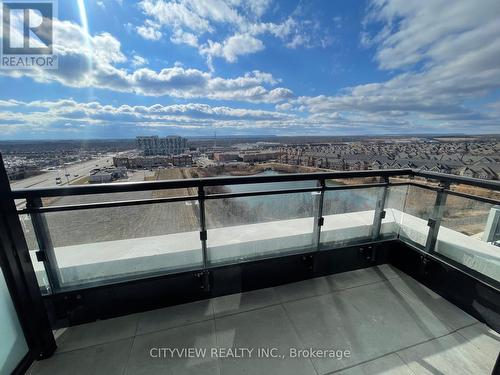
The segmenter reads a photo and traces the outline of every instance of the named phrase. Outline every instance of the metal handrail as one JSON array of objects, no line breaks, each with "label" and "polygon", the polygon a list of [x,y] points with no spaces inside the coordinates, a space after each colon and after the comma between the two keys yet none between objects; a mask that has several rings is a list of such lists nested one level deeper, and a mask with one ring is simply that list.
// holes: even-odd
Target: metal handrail
[{"label": "metal handrail", "polygon": [[271,176],[245,176],[201,178],[157,181],[112,183],[103,185],[71,186],[17,189],[12,190],[11,195],[12,199],[23,199],[41,197],[54,197],[76,195],[85,195],[139,191],[168,189],[189,188],[230,185],[262,183],[289,182],[320,180],[335,180],[352,178],[413,176],[454,184],[463,184],[492,190],[500,192],[500,181],[485,180],[474,178],[434,172],[423,172],[419,170],[405,169],[388,169],[386,170],[347,171],[312,173],[282,174]]},{"label": "metal handrail", "polygon": [[[180,202],[198,200],[197,195],[191,195],[187,196],[181,196],[161,198],[154,198],[136,199],[116,201],[111,201],[87,203],[64,205],[60,205],[40,207],[28,207],[17,210],[18,214],[44,213],[92,209],[142,205]],[[366,189],[380,187],[384,187],[392,185],[388,183],[372,183],[368,184],[347,185],[333,186],[326,186],[323,188],[302,188],[288,189],[266,190],[253,191],[233,193],[225,193],[209,194],[204,197],[205,200],[239,198],[258,196],[290,194],[327,191],[349,190]],[[35,198],[26,198],[30,200]],[[402,184],[394,184],[397,186]]]},{"label": "metal handrail", "polygon": [[68,186],[41,188],[18,189],[12,190],[12,199],[22,199],[40,197],[54,197],[76,195],[84,195],[154,190],[188,188],[195,188],[213,186],[265,183],[306,181],[319,180],[330,180],[354,178],[404,176],[413,174],[411,169],[389,169],[387,170],[347,171],[312,173],[282,174],[270,176],[249,176],[217,177],[171,180],[152,181],[140,182],[127,182],[80,186]]},{"label": "metal handrail", "polygon": [[473,186],[487,189],[496,191],[500,191],[500,181],[492,180],[485,180],[481,179],[462,176],[452,175],[443,173],[433,172],[426,172],[418,170],[412,170],[412,175],[419,177],[423,177],[427,179],[435,180],[452,184],[461,184]]}]

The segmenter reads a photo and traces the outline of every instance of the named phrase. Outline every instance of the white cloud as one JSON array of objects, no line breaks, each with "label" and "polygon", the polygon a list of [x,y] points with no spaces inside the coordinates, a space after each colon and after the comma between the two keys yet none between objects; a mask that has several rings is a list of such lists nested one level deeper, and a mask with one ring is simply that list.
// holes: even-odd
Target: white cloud
[{"label": "white cloud", "polygon": [[171,41],[176,44],[185,44],[189,45],[193,47],[198,47],[198,38],[194,34],[187,32],[184,31],[180,29],[177,29],[172,35],[170,38]]},{"label": "white cloud", "polygon": [[163,106],[159,103],[151,106],[111,105],[104,105],[97,102],[80,103],[73,100],[59,100],[57,101],[11,102],[5,104],[5,109],[0,112],[0,124],[29,128],[35,124],[39,128],[53,128],[59,126],[65,126],[69,123],[73,127],[77,125],[88,126],[150,126],[173,125],[184,127],[203,126],[222,126],[241,127],[264,126],[276,126],[281,122],[287,122],[293,119],[293,115],[270,111],[235,108],[223,106],[211,106],[206,104],[194,103]]},{"label": "white cloud", "polygon": [[[332,39],[328,34],[328,29],[321,27],[317,21],[308,21],[299,5],[293,14],[280,22],[263,22],[261,19],[270,8],[271,0],[242,1],[238,0],[142,0],[139,5],[147,18],[146,22],[153,23],[159,26],[140,34],[149,39],[154,39],[154,31],[171,32],[170,40],[174,43],[179,44],[183,43],[198,49],[199,53],[207,57],[208,66],[213,70],[212,61],[214,57],[220,57],[231,63],[237,62],[238,56],[249,55],[260,51],[265,48],[263,41],[257,37],[263,34],[269,34],[284,41],[287,48],[296,48],[300,46],[315,47],[325,47],[331,44]],[[298,22],[294,17],[301,18]]]},{"label": "white cloud", "polygon": [[[390,70],[388,80],[343,88],[338,95],[296,96],[269,73],[255,71],[233,78],[216,76],[213,72],[191,69],[179,64],[159,70],[141,67],[145,62],[133,55],[129,60],[121,50],[120,42],[110,34],[87,35],[78,25],[68,22],[57,21],[53,24],[59,41],[55,48],[60,57],[58,71],[2,71],[1,75],[28,76],[39,82],[58,82],[69,87],[92,87],[149,96],[170,96],[183,99],[200,98],[219,100],[273,103],[275,111],[248,112],[242,109],[191,103],[177,106],[144,107],[136,106],[103,106],[98,103],[79,103],[63,102],[55,117],[73,125],[80,121],[93,124],[124,120],[134,124],[135,118],[157,127],[169,122],[188,126],[206,124],[211,126],[296,128],[325,130],[339,128],[366,132],[403,131],[421,131],[440,128],[461,131],[468,129],[498,129],[499,102],[478,107],[469,105],[470,101],[486,98],[500,87],[500,23],[494,21],[500,17],[500,4],[485,0],[474,6],[464,1],[448,2],[409,2],[397,0],[373,0],[368,10],[361,43],[374,49],[376,62],[381,70]],[[243,3],[238,7],[235,2],[202,1],[194,3],[186,0],[177,0],[176,4],[199,16],[200,20],[191,15],[170,20],[172,29],[171,40],[198,48],[207,58],[220,57],[232,62],[245,55],[258,52],[266,47],[258,36],[268,33],[282,40],[291,47],[311,46],[306,33],[302,41],[297,40],[306,26],[291,16],[279,24],[261,22],[255,19],[261,11],[248,9]],[[21,108],[20,102],[0,101],[1,112],[0,125],[19,126],[20,114],[11,108]],[[226,25],[239,17],[245,18],[243,24],[229,28],[231,34],[220,41],[212,41],[214,27],[221,23]],[[44,124],[55,109],[36,111],[32,102],[30,112],[22,117],[27,122]],[[161,33],[167,32],[160,16],[143,24]],[[230,6],[239,11],[224,13],[225,6]],[[149,0],[153,5],[167,2]],[[135,67],[128,70],[122,66]],[[193,20],[194,26],[187,26]]]},{"label": "white cloud", "polygon": [[237,62],[238,56],[250,54],[263,50],[265,48],[263,42],[248,34],[235,34],[224,41],[222,44],[217,42],[208,41],[208,43],[200,48],[201,54],[211,58],[214,56],[223,57],[229,62]]},{"label": "white cloud", "polygon": [[[446,129],[453,132],[466,130],[471,125],[451,119],[444,118],[439,126],[415,123],[402,112],[367,114],[331,111],[306,114],[236,108],[195,103],[168,105],[155,104],[150,106],[132,105],[109,105],[96,102],[79,103],[73,100],[39,101],[24,102],[12,101],[0,101],[0,133],[4,136],[19,136],[31,133],[40,136],[46,133],[61,135],[70,131],[76,135],[87,134],[107,128],[111,130],[105,134],[121,131],[131,135],[143,132],[145,128],[174,128],[182,133],[194,129],[199,132],[204,129],[225,128],[234,131],[243,131],[254,132],[259,129],[287,134],[345,134],[345,132],[360,134],[400,133],[402,128],[408,132],[442,131]],[[494,132],[498,124],[483,118],[481,132]],[[289,105],[282,105],[284,111],[289,109]],[[472,120],[475,125],[477,120]]]},{"label": "white cloud", "polygon": [[469,126],[498,124],[497,119],[467,105],[468,100],[479,98],[500,88],[500,2],[487,0],[477,2],[436,0],[412,2],[401,0],[374,0],[370,4],[364,26],[377,27],[378,32],[370,34],[365,30],[361,35],[362,44],[376,48],[375,58],[381,69],[395,70],[395,77],[384,82],[364,84],[343,89],[339,95],[331,96],[320,95],[315,97],[302,96],[289,102],[291,108],[296,110],[302,106],[314,115],[325,117],[334,112],[351,113],[350,120],[355,116],[364,116],[380,122],[384,119],[389,122],[397,118],[412,124],[430,124],[445,126]]},{"label": "white cloud", "polygon": [[151,40],[155,41],[161,39],[163,35],[161,31],[159,29],[159,25],[149,20],[146,20],[145,24],[141,26],[136,27],[136,30],[139,35],[143,38],[147,40]]},{"label": "white cloud", "polygon": [[284,103],[280,104],[277,104],[275,107],[277,111],[289,111],[293,109],[293,105],[290,103]]},{"label": "white cloud", "polygon": [[[284,89],[270,89],[277,81],[270,74],[256,71],[234,78],[225,78],[213,76],[213,74],[196,69],[190,69],[179,66],[165,68],[158,71],[147,68],[141,68],[131,72],[116,65],[128,61],[122,52],[120,42],[110,34],[104,33],[92,36],[87,34],[79,25],[66,21],[54,20],[55,43],[54,48],[59,58],[59,68],[55,70],[37,69],[13,71],[2,71],[1,74],[17,77],[28,76],[39,82],[58,82],[66,86],[82,88],[89,87],[134,93],[149,96],[170,96],[182,98],[201,98],[275,103],[290,97],[291,91]],[[129,64],[137,66],[147,62],[135,56]],[[231,56],[238,53],[230,48],[226,51]]]},{"label": "white cloud", "polygon": [[289,48],[295,49],[296,48],[303,45],[307,45],[309,42],[307,35],[304,35],[296,34],[290,42],[286,43],[286,46]]},{"label": "white cloud", "polygon": [[186,28],[198,33],[208,32],[213,31],[208,20],[197,14],[193,8],[197,3],[181,2],[168,2],[160,0],[144,0],[139,3],[145,13],[153,18],[162,25],[168,25],[174,28]]},{"label": "white cloud", "polygon": [[421,62],[437,63],[443,61],[447,62],[458,56],[472,52],[479,46],[497,41],[499,36],[499,25],[498,18],[500,11],[500,3],[495,0],[484,0],[473,2],[464,0],[451,2],[444,0],[410,2],[402,0],[373,1],[367,17],[367,22],[377,22],[382,23],[384,27],[375,36],[375,40],[379,42],[376,58],[382,69],[392,69],[406,67]]},{"label": "white cloud", "polygon": [[251,13],[257,17],[261,17],[269,7],[271,3],[271,0],[253,0],[251,1],[244,1],[244,5]]},{"label": "white cloud", "polygon": [[138,55],[134,55],[132,58],[132,60],[131,65],[134,67],[138,67],[146,65],[149,63],[147,59],[143,57]]}]

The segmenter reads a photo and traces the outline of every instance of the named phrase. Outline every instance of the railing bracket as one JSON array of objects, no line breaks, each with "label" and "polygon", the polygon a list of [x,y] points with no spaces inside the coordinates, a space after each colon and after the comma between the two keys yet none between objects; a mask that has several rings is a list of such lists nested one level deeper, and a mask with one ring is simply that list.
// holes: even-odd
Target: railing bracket
[{"label": "railing bracket", "polygon": [[302,257],[302,261],[306,264],[306,268],[310,270],[313,270],[314,266],[314,256],[313,254],[309,254],[307,255],[303,255]]},{"label": "railing bracket", "polygon": [[421,258],[421,264],[420,271],[423,275],[427,275],[428,273],[428,269],[429,259],[426,255],[422,255]]},{"label": "railing bracket", "polygon": [[376,250],[375,246],[368,246],[366,247],[360,247],[359,250],[359,254],[363,256],[365,260],[372,262],[375,262],[376,258]]},{"label": "railing bracket", "polygon": [[200,288],[206,292],[209,292],[210,290],[210,277],[209,279],[210,274],[208,270],[202,270],[204,271],[196,272],[194,275],[195,277],[200,279],[200,284],[201,282]]},{"label": "railing bracket", "polygon": [[38,262],[43,262],[47,261],[47,257],[45,252],[40,250],[35,253]]}]

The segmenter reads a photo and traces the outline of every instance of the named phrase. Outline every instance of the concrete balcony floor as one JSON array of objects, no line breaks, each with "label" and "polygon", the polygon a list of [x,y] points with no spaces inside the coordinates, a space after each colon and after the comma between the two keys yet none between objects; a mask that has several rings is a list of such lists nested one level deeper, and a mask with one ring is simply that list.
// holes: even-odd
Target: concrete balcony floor
[{"label": "concrete balcony floor", "polygon": [[[500,349],[500,335],[409,277],[387,265],[383,265],[281,286],[215,298],[73,327],[59,333],[57,353],[48,360],[37,362],[30,368],[29,374],[107,374],[260,374],[327,374],[331,373],[352,374],[490,374]],[[290,348],[304,348],[350,350],[350,355],[342,359],[330,358],[290,358]],[[205,356],[190,358],[166,355],[162,358],[154,358],[161,353],[159,348],[192,348],[209,348]],[[226,348],[255,349],[251,358],[219,358],[211,354],[211,348]],[[259,358],[256,352],[258,348],[276,348],[284,358]]]}]

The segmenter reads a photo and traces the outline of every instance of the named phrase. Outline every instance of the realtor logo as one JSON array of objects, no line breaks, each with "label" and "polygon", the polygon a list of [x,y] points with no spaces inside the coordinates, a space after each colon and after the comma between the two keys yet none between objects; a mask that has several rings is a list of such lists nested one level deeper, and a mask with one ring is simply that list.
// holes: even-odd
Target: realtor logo
[{"label": "realtor logo", "polygon": [[28,1],[4,0],[2,3],[2,33],[1,68],[8,69],[24,69],[39,68],[52,69],[57,68],[57,56],[54,56],[53,46],[54,42],[53,21],[55,14],[55,2],[50,0]]}]

